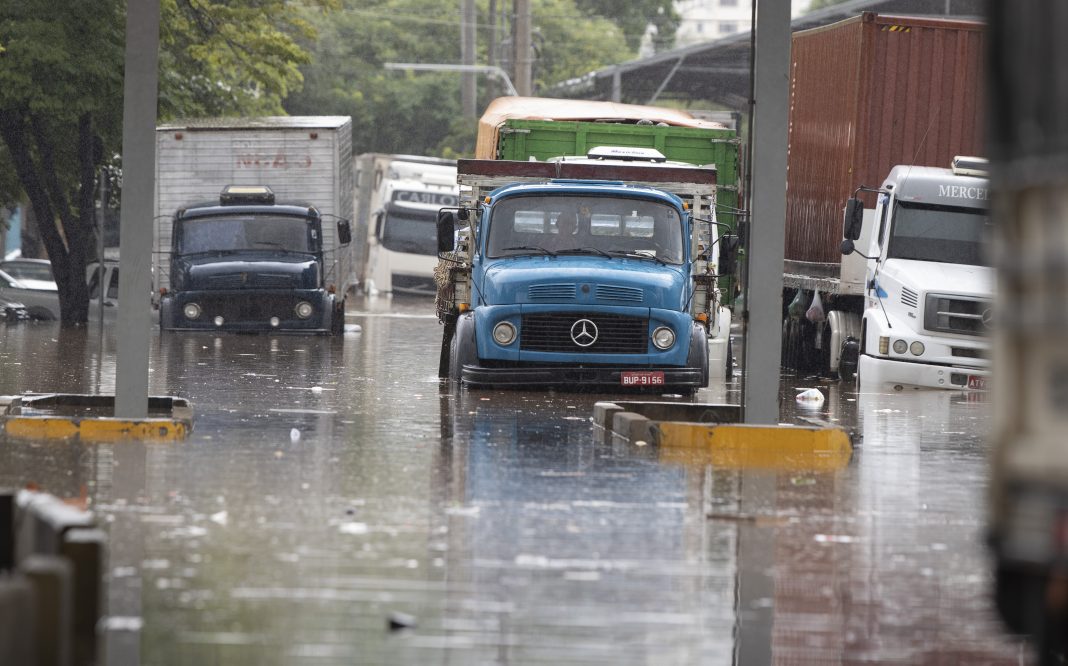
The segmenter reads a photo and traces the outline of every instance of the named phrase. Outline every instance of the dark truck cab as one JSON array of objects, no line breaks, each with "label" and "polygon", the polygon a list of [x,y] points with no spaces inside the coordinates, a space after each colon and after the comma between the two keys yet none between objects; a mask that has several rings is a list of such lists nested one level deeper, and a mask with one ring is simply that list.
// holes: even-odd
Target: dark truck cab
[{"label": "dark truck cab", "polygon": [[[315,207],[305,204],[275,202],[273,191],[263,186],[227,186],[218,200],[178,209],[173,219],[169,289],[161,290],[160,325],[162,330],[220,330],[238,332],[284,331],[339,335],[344,330],[344,297],[324,276],[324,253],[332,250],[324,248],[321,215]],[[351,235],[348,220],[338,220],[338,245],[348,245]]]}]

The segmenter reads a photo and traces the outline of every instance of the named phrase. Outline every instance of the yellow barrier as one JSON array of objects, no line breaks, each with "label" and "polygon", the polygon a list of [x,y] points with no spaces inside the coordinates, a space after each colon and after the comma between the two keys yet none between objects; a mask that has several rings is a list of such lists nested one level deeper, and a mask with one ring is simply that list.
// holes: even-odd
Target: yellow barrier
[{"label": "yellow barrier", "polygon": [[852,446],[848,436],[842,429],[793,426],[763,426],[738,424],[722,425],[676,422],[659,422],[655,424],[656,440],[661,461],[688,465],[711,465],[718,468],[747,469],[834,471],[848,466],[852,453]]}]

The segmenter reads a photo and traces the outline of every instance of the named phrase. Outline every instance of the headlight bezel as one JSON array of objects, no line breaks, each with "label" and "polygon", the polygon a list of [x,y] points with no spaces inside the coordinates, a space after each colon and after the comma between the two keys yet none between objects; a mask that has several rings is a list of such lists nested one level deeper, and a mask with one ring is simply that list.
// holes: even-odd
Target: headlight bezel
[{"label": "headlight bezel", "polygon": [[653,346],[659,350],[664,351],[671,349],[675,344],[677,338],[674,331],[670,328],[666,326],[659,326],[654,330],[650,336]]},{"label": "headlight bezel", "polygon": [[514,343],[518,336],[516,327],[510,321],[500,321],[493,328],[491,334],[495,342],[501,346],[509,346]]}]

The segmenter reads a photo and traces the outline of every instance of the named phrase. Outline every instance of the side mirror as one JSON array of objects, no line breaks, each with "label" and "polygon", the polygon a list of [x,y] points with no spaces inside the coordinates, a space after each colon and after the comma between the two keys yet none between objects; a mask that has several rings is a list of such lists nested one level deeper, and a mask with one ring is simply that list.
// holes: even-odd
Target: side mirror
[{"label": "side mirror", "polygon": [[845,238],[842,242],[840,248],[842,256],[847,256],[852,254],[855,250],[855,244],[853,240],[849,238]]},{"label": "side mirror", "polygon": [[739,244],[739,237],[735,235],[725,235],[719,238],[718,269],[720,275],[734,275],[737,268],[737,260]]},{"label": "side mirror", "polygon": [[437,219],[437,241],[438,253],[452,252],[455,248],[455,239],[454,235],[457,215],[451,211],[447,210],[440,210]]},{"label": "side mirror", "polygon": [[347,245],[351,243],[352,238],[350,220],[342,219],[337,222],[337,234],[340,245]]},{"label": "side mirror", "polygon": [[863,219],[863,205],[862,201],[855,197],[847,200],[845,208],[843,230],[843,238],[855,241],[859,239],[861,234]]}]

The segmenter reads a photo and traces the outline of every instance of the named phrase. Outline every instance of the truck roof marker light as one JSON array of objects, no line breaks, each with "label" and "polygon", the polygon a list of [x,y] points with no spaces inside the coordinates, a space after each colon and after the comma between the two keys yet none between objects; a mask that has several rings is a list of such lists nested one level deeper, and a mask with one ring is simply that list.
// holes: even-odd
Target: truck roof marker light
[{"label": "truck roof marker light", "polygon": [[467,303],[460,303],[456,305],[458,310],[461,313],[467,312],[470,308],[470,305]]},{"label": "truck roof marker light", "polygon": [[327,292],[331,294],[335,294],[336,292],[336,287],[334,284],[330,284],[327,288]]},{"label": "truck roof marker light", "polygon": [[709,318],[707,313],[702,312],[697,314],[694,318],[695,320],[703,323],[707,323]]},{"label": "truck roof marker light", "polygon": [[226,185],[220,195],[220,205],[247,205],[251,204],[274,205],[276,197],[270,187],[263,185]]},{"label": "truck roof marker light", "polygon": [[167,287],[161,287],[160,286],[159,291],[160,296],[164,296],[168,294],[168,290]]},{"label": "truck roof marker light", "polygon": [[487,196],[484,197],[484,203],[487,204],[491,203],[492,199],[491,197],[487,195]]}]

